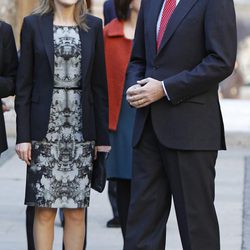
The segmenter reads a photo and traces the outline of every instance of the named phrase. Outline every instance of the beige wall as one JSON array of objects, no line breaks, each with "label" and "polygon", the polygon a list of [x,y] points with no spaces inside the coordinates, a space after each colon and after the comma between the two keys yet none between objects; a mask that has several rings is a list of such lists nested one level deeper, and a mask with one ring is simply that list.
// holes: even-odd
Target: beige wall
[{"label": "beige wall", "polygon": [[93,14],[98,16],[101,17],[104,15],[102,13],[104,0],[92,0],[93,4]]}]

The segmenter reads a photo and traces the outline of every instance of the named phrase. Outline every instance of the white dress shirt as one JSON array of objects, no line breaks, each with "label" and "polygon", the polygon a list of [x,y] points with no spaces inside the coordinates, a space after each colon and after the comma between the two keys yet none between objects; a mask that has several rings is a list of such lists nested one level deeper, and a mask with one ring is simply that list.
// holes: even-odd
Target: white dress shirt
[{"label": "white dress shirt", "polygon": [[[158,37],[159,29],[160,31],[160,26],[161,22],[164,9],[165,5],[167,0],[165,0],[161,9],[161,11],[158,19],[156,31],[156,37]],[[170,98],[167,92],[163,81],[162,80],[162,85],[166,96],[168,99],[169,101],[170,99]],[[176,0],[176,7],[180,1],[181,0]]]}]

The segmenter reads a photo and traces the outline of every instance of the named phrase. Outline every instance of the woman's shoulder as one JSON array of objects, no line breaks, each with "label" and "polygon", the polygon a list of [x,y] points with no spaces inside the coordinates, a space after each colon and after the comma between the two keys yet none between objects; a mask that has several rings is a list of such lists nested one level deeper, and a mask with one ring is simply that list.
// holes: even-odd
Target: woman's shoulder
[{"label": "woman's shoulder", "polygon": [[102,26],[103,24],[103,22],[101,18],[94,16],[91,14],[86,14],[86,21],[87,25],[91,28],[91,27],[95,27]]},{"label": "woman's shoulder", "polygon": [[117,37],[124,36],[124,25],[122,21],[120,21],[116,18],[114,19],[104,27],[104,33],[106,36],[113,37]]},{"label": "woman's shoulder", "polygon": [[118,18],[113,19],[111,22],[109,22],[104,28],[104,30],[108,30],[121,29],[119,28],[123,27],[123,22],[118,20]]},{"label": "woman's shoulder", "polygon": [[37,22],[42,16],[43,15],[37,14],[31,14],[29,15],[24,17],[23,20],[24,23],[28,23],[32,24]]},{"label": "woman's shoulder", "polygon": [[44,22],[46,20],[50,20],[50,18],[52,22],[53,18],[52,20],[53,16],[53,15],[50,11],[49,13],[42,14],[38,13],[34,13],[24,17],[23,20],[23,25],[26,25],[30,27],[36,28],[38,26],[40,22]]}]

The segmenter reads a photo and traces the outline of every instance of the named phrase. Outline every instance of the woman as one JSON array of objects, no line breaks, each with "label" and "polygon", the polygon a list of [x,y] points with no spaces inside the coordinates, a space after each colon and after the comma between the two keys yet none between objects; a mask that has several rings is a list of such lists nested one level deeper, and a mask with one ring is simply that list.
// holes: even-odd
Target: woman
[{"label": "woman", "polygon": [[16,87],[17,137],[16,151],[20,158],[28,164],[27,173],[25,205],[35,206],[34,237],[36,250],[47,250],[52,249],[53,242],[54,222],[57,208],[63,208],[65,218],[64,237],[65,249],[83,250],[84,237],[84,208],[88,207],[90,194],[93,152],[109,151],[108,128],[108,104],[102,26],[101,20],[86,14],[87,7],[85,0],[42,0],[39,7],[34,14],[24,19],[21,36],[21,55]]},{"label": "woman", "polygon": [[114,20],[105,27],[104,32],[105,50],[107,70],[109,103],[109,126],[112,151],[107,163],[107,173],[109,180],[117,180],[117,195],[118,209],[123,236],[125,238],[127,217],[130,198],[130,183],[132,172],[132,133],[135,111],[128,106],[125,95],[126,91],[125,80],[126,70],[129,62],[136,25],[138,13],[140,8],[140,0],[115,0],[116,13],[118,18]]},{"label": "woman", "polygon": [[5,127],[4,120],[3,111],[3,107],[1,100],[1,98],[4,98],[14,94],[15,86],[15,80],[18,61],[17,56],[17,52],[16,48],[15,41],[12,29],[10,25],[0,20],[0,76],[0,154],[6,150],[7,150],[7,143]]}]

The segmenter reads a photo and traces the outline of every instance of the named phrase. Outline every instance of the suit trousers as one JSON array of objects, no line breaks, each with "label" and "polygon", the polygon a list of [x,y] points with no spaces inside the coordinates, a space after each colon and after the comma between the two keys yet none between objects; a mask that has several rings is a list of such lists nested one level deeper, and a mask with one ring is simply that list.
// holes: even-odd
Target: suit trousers
[{"label": "suit trousers", "polygon": [[131,181],[127,179],[117,179],[117,201],[119,216],[121,227],[123,239],[125,240],[126,230],[128,213],[130,200],[130,195]]},{"label": "suit trousers", "polygon": [[218,151],[188,151],[169,149],[160,144],[154,131],[150,115],[145,125],[143,133],[139,143],[134,149],[133,154],[133,173],[131,189],[131,199],[128,218],[125,245],[125,250],[164,250],[166,238],[166,227],[171,207],[171,202],[173,198],[182,244],[184,250],[220,250],[219,227],[217,217],[214,205],[215,189],[215,165]]}]

